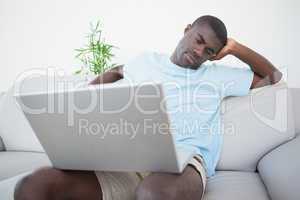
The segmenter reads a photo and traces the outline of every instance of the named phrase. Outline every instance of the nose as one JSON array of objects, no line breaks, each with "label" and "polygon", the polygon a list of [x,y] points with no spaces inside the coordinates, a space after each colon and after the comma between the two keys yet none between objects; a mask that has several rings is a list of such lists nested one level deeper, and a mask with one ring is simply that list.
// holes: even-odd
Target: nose
[{"label": "nose", "polygon": [[193,52],[196,56],[201,58],[202,56],[203,58],[203,55],[205,47],[203,46],[199,46],[201,47],[197,47],[193,49]]}]

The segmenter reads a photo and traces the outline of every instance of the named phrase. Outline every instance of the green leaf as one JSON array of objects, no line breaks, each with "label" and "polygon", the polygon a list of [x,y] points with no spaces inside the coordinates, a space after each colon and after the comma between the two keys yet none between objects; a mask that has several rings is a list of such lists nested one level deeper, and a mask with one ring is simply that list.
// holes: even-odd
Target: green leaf
[{"label": "green leaf", "polygon": [[75,74],[79,74],[84,70],[81,69],[74,72]]},{"label": "green leaf", "polygon": [[[83,66],[88,67],[88,70],[93,73],[96,74],[102,73],[108,69],[112,67],[117,65],[116,63],[110,64],[111,61],[114,56],[112,52],[113,49],[118,47],[113,45],[106,43],[104,37],[102,40],[102,31],[101,27],[102,25],[100,20],[98,20],[95,24],[91,22],[90,23],[90,33],[86,36],[88,41],[87,44],[85,44],[83,48],[79,48],[74,50],[78,53],[74,57],[78,59],[85,65]],[[75,72],[81,73],[82,70],[79,70]]]}]

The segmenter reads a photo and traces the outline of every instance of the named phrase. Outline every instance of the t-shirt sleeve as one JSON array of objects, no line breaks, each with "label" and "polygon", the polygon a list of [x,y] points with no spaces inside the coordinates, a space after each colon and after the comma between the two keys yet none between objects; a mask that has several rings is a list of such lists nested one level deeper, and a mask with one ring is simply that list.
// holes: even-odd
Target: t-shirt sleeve
[{"label": "t-shirt sleeve", "polygon": [[214,74],[216,77],[214,77],[220,80],[221,92],[223,97],[232,96],[243,96],[248,94],[253,80],[254,72],[249,68],[233,68],[228,66],[222,65],[218,65],[220,66],[215,66],[215,70],[216,70]]}]

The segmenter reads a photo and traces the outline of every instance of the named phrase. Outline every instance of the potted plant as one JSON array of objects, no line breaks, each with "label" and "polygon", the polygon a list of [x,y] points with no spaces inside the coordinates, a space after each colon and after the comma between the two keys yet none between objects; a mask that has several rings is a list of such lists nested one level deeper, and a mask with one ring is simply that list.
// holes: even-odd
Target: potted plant
[{"label": "potted plant", "polygon": [[111,63],[111,61],[114,56],[112,52],[112,50],[117,47],[110,44],[106,43],[104,38],[102,38],[102,33],[101,24],[99,20],[95,23],[97,24],[90,23],[90,32],[87,36],[88,40],[88,43],[83,47],[75,50],[77,53],[76,58],[80,60],[82,64],[81,69],[76,71],[75,74],[82,74],[82,73],[86,75],[98,75],[113,67],[117,65],[116,63]]}]

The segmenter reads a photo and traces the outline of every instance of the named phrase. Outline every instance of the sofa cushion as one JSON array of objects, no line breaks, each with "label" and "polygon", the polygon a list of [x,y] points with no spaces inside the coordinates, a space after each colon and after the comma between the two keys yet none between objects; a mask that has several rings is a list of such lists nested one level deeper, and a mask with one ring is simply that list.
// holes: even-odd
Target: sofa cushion
[{"label": "sofa cushion", "polygon": [[215,175],[208,179],[204,197],[204,200],[231,200],[235,199],[250,200],[269,200],[269,197],[264,185],[261,180],[259,175],[257,173],[249,172],[224,171],[217,171]]},{"label": "sofa cushion", "polygon": [[14,191],[15,187],[19,180],[20,180],[27,175],[33,172],[31,171],[27,171],[27,172],[20,174],[16,176],[14,176],[10,178],[0,181],[0,199],[3,200],[13,200],[14,198]]},{"label": "sofa cushion", "polygon": [[285,83],[280,83],[278,84],[256,89],[251,91],[249,95],[242,97],[234,97],[226,99],[222,103],[222,124],[224,139],[221,155],[217,168],[219,170],[255,171],[260,158],[272,149],[295,136],[293,116],[292,103],[290,94]]},{"label": "sofa cushion", "polygon": [[300,200],[300,159],[299,155],[300,149],[300,136],[295,138],[295,139],[280,146],[263,157],[261,161],[259,162],[258,169],[263,181],[267,188],[272,199],[273,200],[281,200],[285,199],[292,200]]},{"label": "sofa cushion", "polygon": [[51,166],[50,162],[46,154],[42,153],[34,152],[21,152],[3,151],[5,152],[0,152],[0,181],[17,175],[22,173],[36,169],[43,166]]}]

